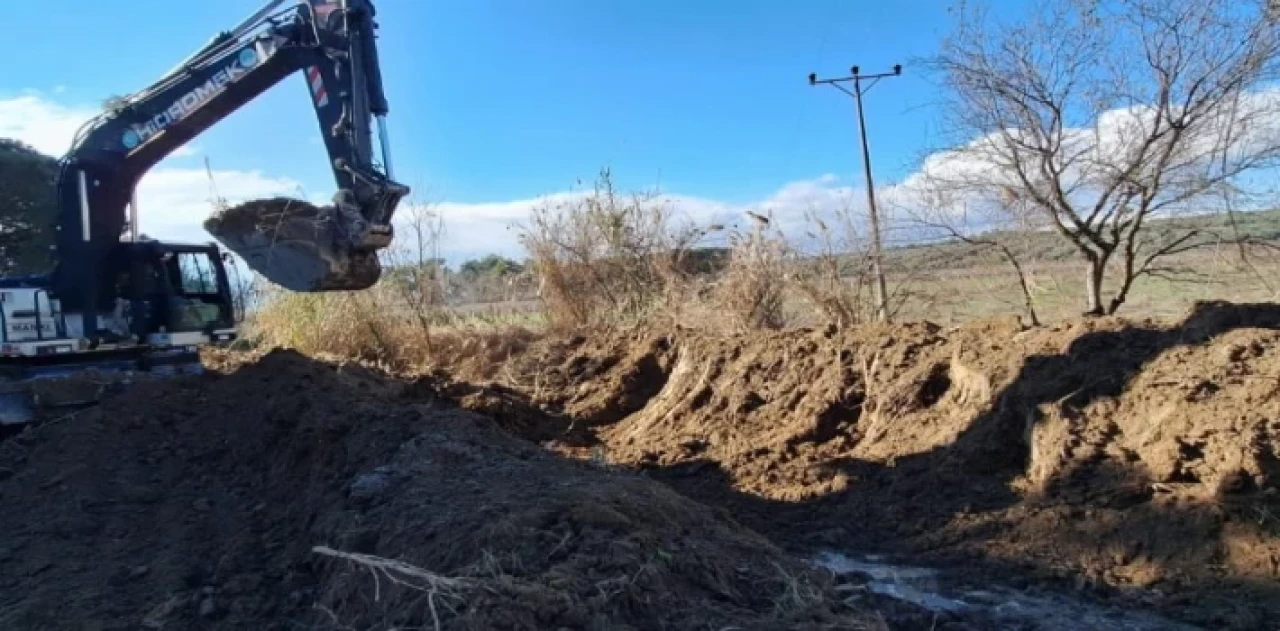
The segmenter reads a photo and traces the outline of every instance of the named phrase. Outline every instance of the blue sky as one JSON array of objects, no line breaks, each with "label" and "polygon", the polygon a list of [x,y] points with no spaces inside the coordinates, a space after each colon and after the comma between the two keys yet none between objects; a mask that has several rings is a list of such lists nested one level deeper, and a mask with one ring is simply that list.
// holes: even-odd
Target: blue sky
[{"label": "blue sky", "polygon": [[[512,249],[510,237],[494,234],[498,218],[518,216],[532,198],[564,191],[608,165],[626,188],[652,187],[728,210],[777,202],[797,186],[850,192],[862,183],[852,99],[828,87],[809,87],[806,74],[839,75],[855,62],[870,72],[904,63],[904,76],[882,82],[869,93],[866,109],[878,185],[903,178],[928,146],[940,142],[931,86],[911,61],[932,51],[948,24],[947,1],[903,0],[884,4],[849,0],[707,0],[696,2],[669,0],[382,0],[377,4],[396,173],[423,198],[443,205],[447,224],[460,226],[455,255]],[[0,45],[8,64],[0,83],[0,134],[19,135],[58,154],[71,121],[91,114],[106,96],[142,89],[222,29],[230,28],[261,5],[257,0],[184,1],[130,0],[127,7],[99,0],[48,0],[7,5],[5,22],[17,26]],[[199,217],[165,215],[158,205],[191,203],[176,186],[193,189],[197,200],[208,198],[202,159],[207,157],[217,171],[219,190],[258,192],[257,185],[232,183],[234,177],[298,187],[313,196],[327,196],[332,186],[302,77],[292,77],[197,139],[190,151],[161,165],[172,182],[144,184],[143,221],[179,229],[184,220],[196,228]]]}]

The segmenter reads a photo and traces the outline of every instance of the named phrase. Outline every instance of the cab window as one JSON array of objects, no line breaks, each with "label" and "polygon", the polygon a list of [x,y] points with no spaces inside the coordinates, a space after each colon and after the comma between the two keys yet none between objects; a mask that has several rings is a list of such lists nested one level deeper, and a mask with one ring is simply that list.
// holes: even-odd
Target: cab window
[{"label": "cab window", "polygon": [[216,273],[212,262],[206,253],[192,252],[182,252],[177,255],[181,281],[181,287],[183,295],[216,294],[218,290]]}]

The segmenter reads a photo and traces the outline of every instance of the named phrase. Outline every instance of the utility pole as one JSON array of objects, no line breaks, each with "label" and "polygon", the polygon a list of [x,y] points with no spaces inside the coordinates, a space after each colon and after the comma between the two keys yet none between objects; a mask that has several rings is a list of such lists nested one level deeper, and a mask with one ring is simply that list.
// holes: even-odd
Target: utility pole
[{"label": "utility pole", "polygon": [[[868,204],[869,222],[872,235],[872,269],[874,277],[876,316],[878,320],[887,321],[889,314],[886,282],[882,264],[882,247],[879,215],[876,204],[862,100],[863,96],[881,78],[901,76],[901,65],[895,65],[892,72],[868,75],[860,74],[860,66],[854,65],[851,69],[851,76],[831,79],[818,79],[815,73],[810,73],[808,77],[810,85],[828,84],[853,97],[855,101],[860,133]],[[852,92],[840,84],[852,81],[854,88]],[[869,79],[871,81],[864,89],[862,82]]]}]

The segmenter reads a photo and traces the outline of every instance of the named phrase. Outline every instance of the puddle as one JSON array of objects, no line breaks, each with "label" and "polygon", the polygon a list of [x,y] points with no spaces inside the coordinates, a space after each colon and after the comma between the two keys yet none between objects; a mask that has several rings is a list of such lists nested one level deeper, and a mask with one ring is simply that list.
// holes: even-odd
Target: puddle
[{"label": "puddle", "polygon": [[839,575],[862,574],[869,578],[866,587],[869,591],[913,604],[935,612],[961,613],[967,610],[972,606],[963,601],[942,596],[936,578],[936,571],[926,568],[893,565],[855,559],[841,554],[827,553],[817,558],[817,564]]},{"label": "puddle", "polygon": [[1101,631],[1196,631],[1200,628],[1170,621],[1144,612],[1101,605],[1063,594],[1051,593],[1034,593],[998,586],[972,587],[944,585],[937,571],[929,568],[889,564],[874,556],[857,557],[827,551],[812,561],[837,575],[856,577],[866,583],[861,587],[870,592],[911,604],[934,613],[984,617],[1006,629],[1023,629],[1041,631],[1061,631],[1086,629]]}]

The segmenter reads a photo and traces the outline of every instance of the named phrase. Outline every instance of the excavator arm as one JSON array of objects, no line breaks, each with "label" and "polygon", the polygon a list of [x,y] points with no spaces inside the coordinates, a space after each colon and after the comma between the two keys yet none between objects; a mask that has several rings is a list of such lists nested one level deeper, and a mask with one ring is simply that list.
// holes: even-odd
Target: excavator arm
[{"label": "excavator arm", "polygon": [[[112,257],[118,252],[137,183],[155,164],[295,72],[304,76],[338,187],[333,207],[314,207],[299,201],[297,217],[274,208],[241,207],[209,218],[204,227],[258,272],[291,290],[308,291],[363,289],[378,279],[377,251],[391,243],[391,217],[409,189],[393,180],[385,123],[387,111],[375,41],[374,8],[369,0],[273,0],[232,30],[223,32],[155,83],[113,105],[82,128],[62,163],[58,183],[57,259],[51,289],[68,311],[106,303],[101,288],[109,284]],[[382,163],[375,163],[372,128],[376,121]]]}]

